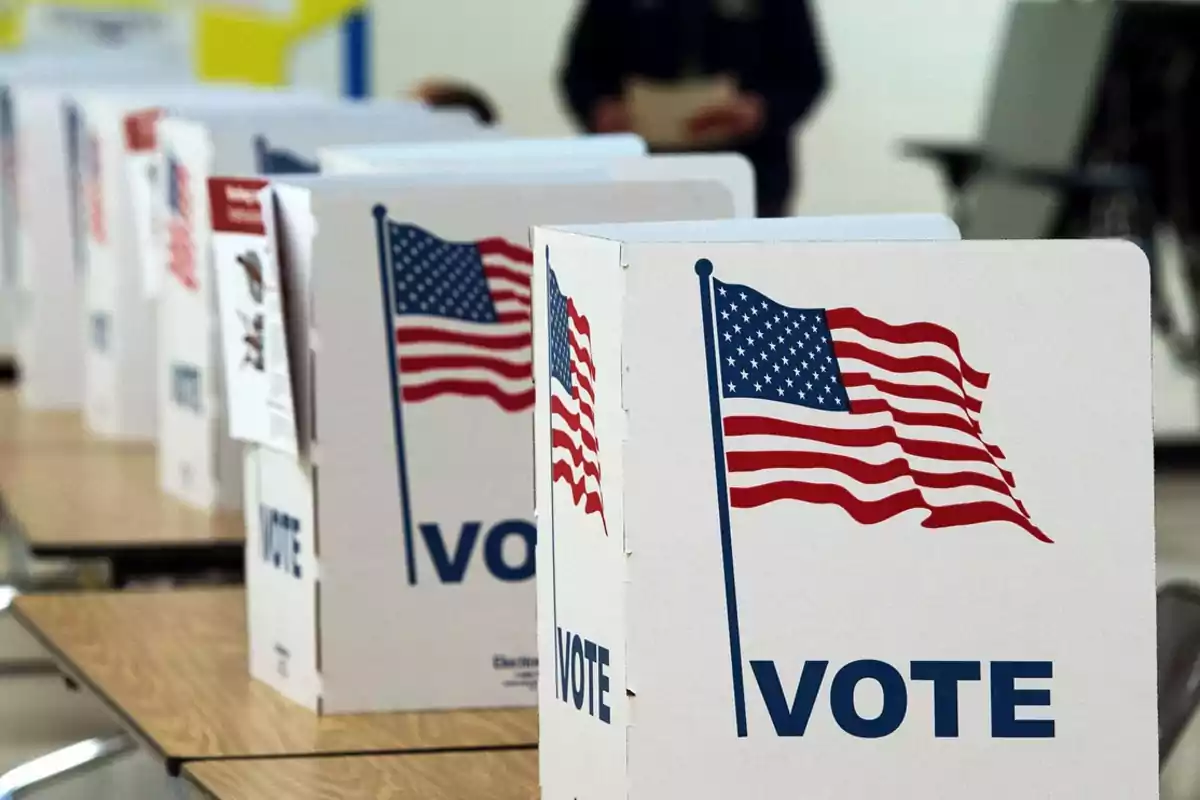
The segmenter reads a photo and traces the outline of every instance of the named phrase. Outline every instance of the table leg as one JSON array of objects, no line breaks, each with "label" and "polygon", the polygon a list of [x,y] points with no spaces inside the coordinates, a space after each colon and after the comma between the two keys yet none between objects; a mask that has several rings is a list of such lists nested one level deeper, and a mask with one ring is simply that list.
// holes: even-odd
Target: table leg
[{"label": "table leg", "polygon": [[105,738],[91,738],[68,746],[31,760],[12,769],[0,776],[0,800],[17,800],[54,782],[95,768],[136,749],[135,741],[124,732]]}]

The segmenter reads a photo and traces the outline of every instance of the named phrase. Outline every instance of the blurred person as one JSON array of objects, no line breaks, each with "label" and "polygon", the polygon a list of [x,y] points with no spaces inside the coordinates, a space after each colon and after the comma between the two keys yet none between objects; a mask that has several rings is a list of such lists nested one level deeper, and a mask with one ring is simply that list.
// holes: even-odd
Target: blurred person
[{"label": "blurred person", "polygon": [[728,99],[699,108],[685,123],[689,141],[681,146],[653,147],[657,151],[732,150],[745,154],[755,168],[759,216],[784,216],[793,188],[792,132],[808,117],[826,86],[827,72],[809,0],[583,0],[569,37],[560,88],[579,125],[594,134],[633,130],[627,85],[631,79],[682,82],[694,76],[728,75],[736,81],[737,89]]},{"label": "blurred person", "polygon": [[463,82],[450,79],[427,79],[416,86],[410,93],[413,98],[433,108],[447,108],[464,109],[472,113],[481,124],[491,126],[497,123],[498,117],[494,104],[482,91]]}]

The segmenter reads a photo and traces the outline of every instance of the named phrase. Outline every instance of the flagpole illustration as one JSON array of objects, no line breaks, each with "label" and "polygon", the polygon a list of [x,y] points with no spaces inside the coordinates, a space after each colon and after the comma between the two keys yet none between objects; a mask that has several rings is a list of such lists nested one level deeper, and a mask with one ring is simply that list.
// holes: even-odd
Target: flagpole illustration
[{"label": "flagpole illustration", "polygon": [[[549,514],[551,549],[552,618],[552,629],[555,675],[553,682],[555,687],[556,699],[561,699],[558,679],[559,662],[557,610],[556,559],[556,542],[554,512],[553,440],[553,423],[552,414],[547,415],[547,440],[550,450]],[[549,297],[551,269],[550,250],[548,244],[545,249],[546,259],[546,296]],[[553,371],[552,358],[547,357],[546,388],[550,389]],[[547,302],[547,335],[549,338],[551,327],[551,304]]]},{"label": "flagpole illustration", "polygon": [[711,292],[712,261],[700,258],[694,266],[699,280],[713,442],[714,460],[722,551],[736,727],[738,738],[747,737],[747,727],[744,682],[733,560],[729,502],[720,401],[720,378],[718,370],[717,346],[713,320],[714,309]]},{"label": "flagpole illustration", "polygon": [[393,397],[392,405],[399,485],[401,500],[407,576],[409,585],[415,586],[417,581],[411,509],[403,435],[402,400],[395,328],[392,311],[394,284],[392,277],[391,248],[386,229],[387,208],[379,203],[373,210],[377,238],[383,314],[389,359],[388,369]]},{"label": "flagpole illustration", "polygon": [[256,164],[260,173],[265,173],[267,165],[268,143],[264,135],[258,134],[253,139],[253,146]]}]

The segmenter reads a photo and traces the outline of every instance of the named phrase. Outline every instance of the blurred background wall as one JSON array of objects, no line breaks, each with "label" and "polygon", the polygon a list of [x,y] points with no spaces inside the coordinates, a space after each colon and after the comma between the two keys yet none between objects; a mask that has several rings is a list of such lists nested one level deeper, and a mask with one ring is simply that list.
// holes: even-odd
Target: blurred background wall
[{"label": "blurred background wall", "polygon": [[[816,4],[833,73],[832,89],[803,138],[805,171],[800,210],[807,213],[898,211],[924,211],[943,208],[944,194],[932,169],[898,157],[896,140],[917,134],[972,140],[989,84],[994,52],[1004,29],[1005,0],[819,0]],[[472,81],[493,94],[509,127],[526,134],[563,132],[570,129],[553,90],[562,38],[576,6],[567,0],[436,0],[375,0],[372,6],[376,28],[374,67],[381,91],[400,90],[426,74],[451,75]]]},{"label": "blurred background wall", "polygon": [[[338,93],[355,83],[381,94],[400,93],[428,76],[450,76],[474,83],[493,96],[509,128],[520,134],[558,134],[571,130],[556,97],[555,80],[563,38],[577,4],[563,0],[88,0],[0,0],[0,47],[87,36],[89,13],[123,11],[130,21],[124,35],[191,49],[201,75],[213,79],[247,79],[267,83],[293,82]],[[1005,0],[818,0],[816,5],[833,74],[833,88],[803,138],[805,173],[799,210],[805,213],[919,211],[942,208],[945,199],[935,173],[926,166],[899,158],[895,142],[906,136],[973,139],[1004,21]],[[156,14],[167,22],[155,34],[135,21]],[[355,44],[353,31],[370,17],[371,36]]]}]

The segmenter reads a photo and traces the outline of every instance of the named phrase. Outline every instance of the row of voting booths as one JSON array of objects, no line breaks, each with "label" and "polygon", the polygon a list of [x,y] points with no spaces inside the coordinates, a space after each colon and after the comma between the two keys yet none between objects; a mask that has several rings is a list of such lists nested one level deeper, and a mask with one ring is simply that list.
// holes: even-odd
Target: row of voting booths
[{"label": "row of voting booths", "polygon": [[[161,491],[204,512],[240,510],[244,518],[251,675],[318,714],[539,705],[543,798],[706,797],[803,791],[831,798],[916,790],[947,797],[969,783],[975,796],[1152,797],[1156,789],[1153,484],[1148,267],[1139,249],[1123,242],[963,242],[953,222],[939,215],[753,220],[753,171],[735,154],[653,156],[635,135],[521,140],[462,115],[398,102],[345,103],[307,94],[121,77],[110,82],[55,76],[7,82],[13,165],[2,186],[4,268],[14,270],[25,408],[79,408],[97,438],[156,442]],[[1096,274],[1104,280],[1064,307],[1059,298]],[[1096,332],[1080,345],[1074,326]]]}]

